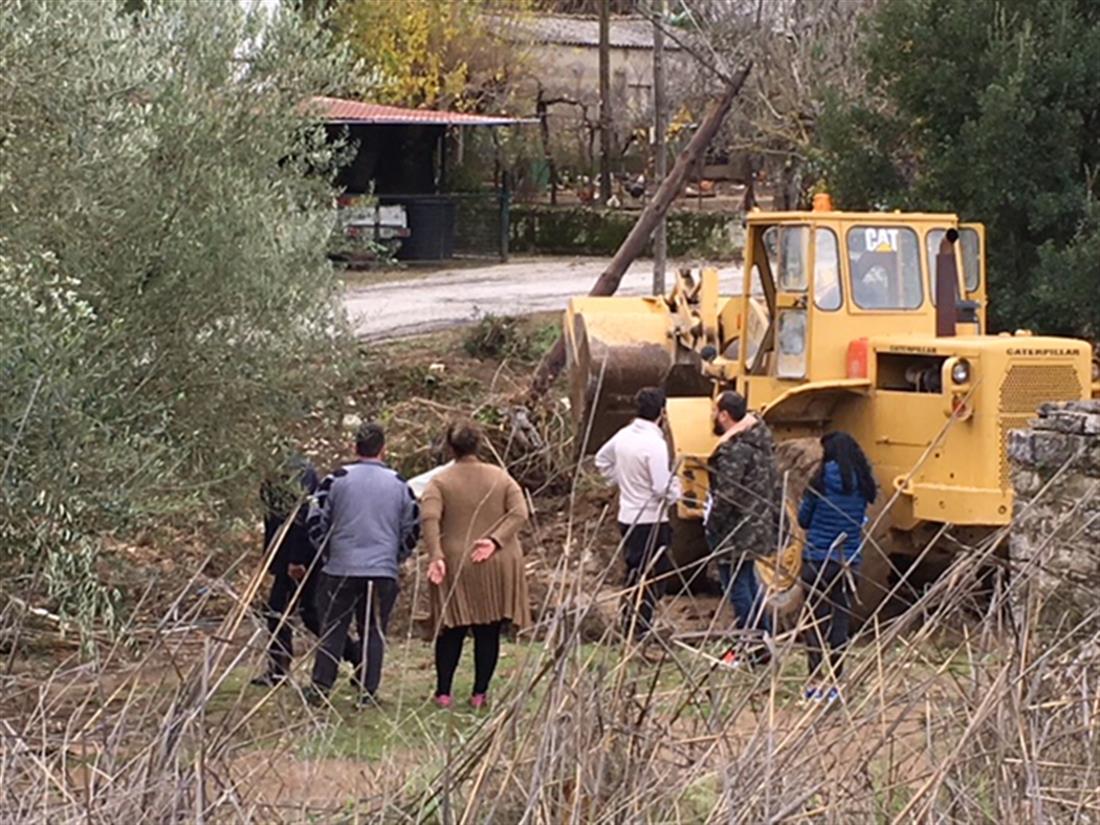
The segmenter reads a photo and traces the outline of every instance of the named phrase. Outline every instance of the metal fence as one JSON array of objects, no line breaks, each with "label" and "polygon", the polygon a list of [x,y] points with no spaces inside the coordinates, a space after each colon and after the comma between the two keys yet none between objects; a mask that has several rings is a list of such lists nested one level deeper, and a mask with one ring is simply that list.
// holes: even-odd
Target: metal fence
[{"label": "metal fence", "polygon": [[406,195],[379,195],[379,202],[384,205],[397,204],[405,206],[410,234],[402,244],[397,258],[407,260],[443,260],[454,258],[508,260],[510,194],[505,190],[483,193],[449,193]]}]

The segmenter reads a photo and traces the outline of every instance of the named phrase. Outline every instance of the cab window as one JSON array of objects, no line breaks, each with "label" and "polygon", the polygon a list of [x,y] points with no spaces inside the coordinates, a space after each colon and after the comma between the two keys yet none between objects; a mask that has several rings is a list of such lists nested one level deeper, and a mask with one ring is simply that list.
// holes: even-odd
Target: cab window
[{"label": "cab window", "polygon": [[980,285],[980,239],[977,231],[969,228],[963,228],[959,230],[960,235],[959,240],[960,245],[965,288],[967,292],[977,291]]},{"label": "cab window", "polygon": [[877,226],[855,226],[847,232],[847,248],[850,265],[853,299],[858,307],[865,309],[916,309],[923,303],[923,293],[918,239],[914,230],[903,227]]},{"label": "cab window", "polygon": [[809,228],[805,226],[776,226],[768,229],[764,235],[764,244],[767,251],[772,270],[776,278],[779,291],[800,292],[807,290],[807,268],[809,245]]},{"label": "cab window", "polygon": [[832,230],[819,228],[814,231],[815,252],[814,263],[814,304],[819,309],[829,311],[837,310],[841,305],[842,299],[840,286],[839,265],[839,246],[837,237]]},{"label": "cab window", "polygon": [[754,263],[751,269],[750,274],[749,295],[755,297],[762,297],[764,293],[760,271],[758,265]]}]

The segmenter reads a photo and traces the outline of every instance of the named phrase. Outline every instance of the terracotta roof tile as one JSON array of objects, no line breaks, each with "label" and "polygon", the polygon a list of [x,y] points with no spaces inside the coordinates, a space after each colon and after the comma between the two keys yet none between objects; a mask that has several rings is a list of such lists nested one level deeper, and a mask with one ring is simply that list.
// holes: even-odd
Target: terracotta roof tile
[{"label": "terracotta roof tile", "polygon": [[420,109],[411,109],[337,98],[317,96],[311,99],[309,106],[328,122],[337,123],[355,123],[379,125],[415,125],[419,124],[451,126],[499,126],[535,122],[529,119]]}]

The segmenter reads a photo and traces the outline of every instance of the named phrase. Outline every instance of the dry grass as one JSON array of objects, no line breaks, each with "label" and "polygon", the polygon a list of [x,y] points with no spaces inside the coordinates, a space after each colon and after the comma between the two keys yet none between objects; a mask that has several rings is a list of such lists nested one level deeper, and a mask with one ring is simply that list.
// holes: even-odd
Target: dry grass
[{"label": "dry grass", "polygon": [[[428,648],[410,632],[393,642],[383,710],[355,711],[341,694],[327,710],[308,707],[292,684],[271,692],[247,687],[243,678],[262,644],[262,631],[249,609],[263,580],[257,571],[243,592],[185,587],[171,618],[140,629],[146,641],[136,655],[119,646],[104,647],[93,664],[63,663],[43,677],[10,673],[4,677],[3,754],[0,758],[0,817],[6,822],[129,821],[749,822],[772,821],[879,822],[1095,822],[1100,814],[1100,639],[1096,612],[1077,628],[1040,627],[1042,607],[1025,569],[997,590],[983,618],[966,618],[961,606],[974,603],[993,542],[960,555],[950,571],[898,620],[869,633],[851,654],[842,703],[828,708],[800,704],[803,671],[793,632],[777,637],[777,665],[751,673],[729,671],[713,658],[728,638],[723,617],[709,622],[709,633],[670,625],[644,656],[608,632],[600,644],[583,641],[584,612],[611,610],[618,598],[611,567],[594,577],[596,532],[583,542],[576,524],[564,543],[531,548],[536,560],[556,559],[537,633],[509,648],[514,658],[496,691],[494,709],[483,717],[428,710]],[[205,600],[230,597],[233,606],[216,627],[204,627]],[[413,574],[411,601],[424,582]]]},{"label": "dry grass", "polygon": [[[525,544],[537,599],[535,629],[506,646],[489,713],[440,712],[431,705],[431,652],[408,617],[424,599],[423,563],[407,570],[401,602],[407,614],[390,640],[382,709],[356,710],[346,686],[335,692],[330,707],[313,708],[302,699],[303,670],[276,691],[250,687],[247,682],[262,656],[265,632],[255,612],[265,564],[253,554],[222,566],[233,576],[194,576],[152,618],[140,607],[152,594],[131,594],[139,605],[124,644],[101,639],[91,661],[56,655],[57,624],[12,599],[0,613],[0,638],[12,646],[0,680],[0,818],[4,822],[363,822],[686,823],[827,822],[1094,823],[1100,821],[1100,605],[1073,628],[1057,625],[1058,610],[1034,585],[1044,557],[999,577],[991,595],[986,590],[998,534],[960,552],[949,570],[899,617],[869,623],[851,652],[843,683],[844,701],[828,707],[801,702],[805,673],[798,638],[805,616],[776,636],[774,664],[752,672],[729,670],[716,657],[730,644],[729,617],[715,599],[681,594],[663,602],[658,637],[642,651],[613,630],[621,576],[610,517],[583,473],[561,479],[569,452],[558,415],[527,424],[503,421],[494,439],[496,454],[535,490],[536,518]],[[461,402],[447,397],[424,406],[441,420]],[[1056,524],[1043,552],[1056,550]]]}]

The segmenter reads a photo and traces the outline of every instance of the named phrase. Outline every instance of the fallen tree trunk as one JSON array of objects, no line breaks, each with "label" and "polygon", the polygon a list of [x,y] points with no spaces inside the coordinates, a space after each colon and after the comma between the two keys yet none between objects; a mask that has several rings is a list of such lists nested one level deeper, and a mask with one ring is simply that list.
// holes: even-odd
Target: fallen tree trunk
[{"label": "fallen tree trunk", "polygon": [[[588,294],[594,296],[609,296],[615,293],[625,272],[636,257],[642,253],[654,230],[681,190],[693,165],[697,162],[722,124],[751,69],[751,62],[745,64],[728,82],[722,97],[716,101],[666,177],[661,182],[654,196],[642,211],[635,224],[616,252],[608,266]],[[531,383],[530,396],[534,398],[544,394],[564,367],[565,361],[564,339],[560,336],[542,360]]]}]

